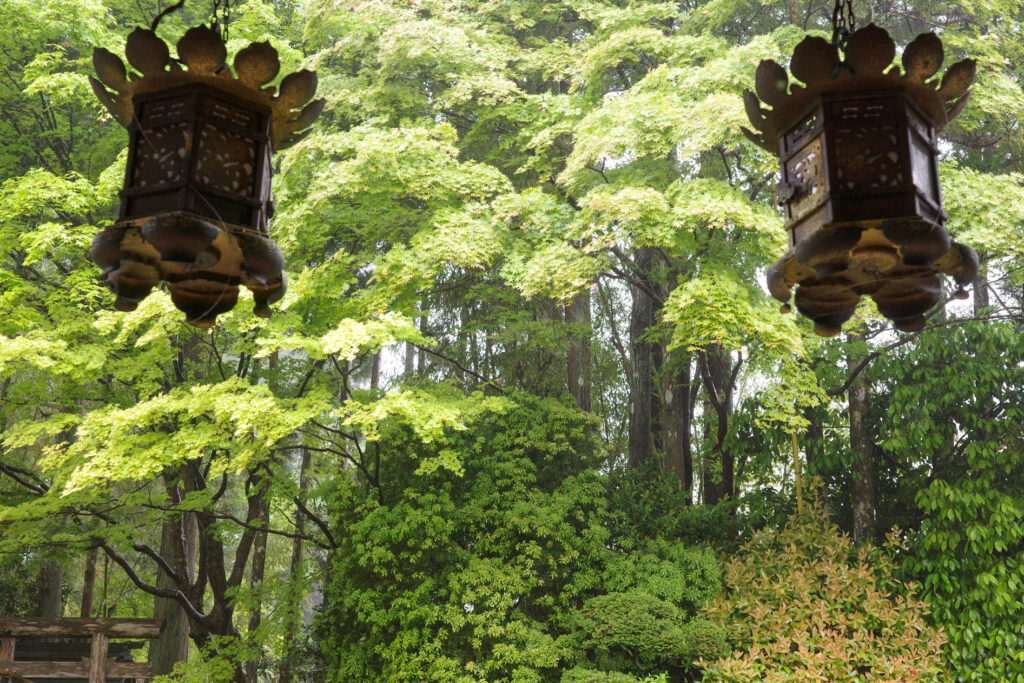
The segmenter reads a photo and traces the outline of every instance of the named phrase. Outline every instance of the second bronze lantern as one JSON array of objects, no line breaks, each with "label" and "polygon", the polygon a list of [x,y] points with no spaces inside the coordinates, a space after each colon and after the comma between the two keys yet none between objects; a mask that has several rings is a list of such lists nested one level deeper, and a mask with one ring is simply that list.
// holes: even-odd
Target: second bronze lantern
[{"label": "second bronze lantern", "polygon": [[95,94],[129,133],[128,161],[118,222],[97,235],[92,247],[93,260],[103,268],[103,279],[115,295],[118,310],[132,310],[161,281],[167,282],[172,300],[193,325],[207,327],[236,304],[241,284],[253,291],[256,315],[270,316],[269,305],[284,295],[283,255],[268,236],[267,224],[273,210],[270,198],[272,153],[298,140],[322,112],[324,100],[311,101],[317,86],[316,74],[303,70],[284,77],[278,89],[266,86],[279,72],[278,52],[268,43],[254,43],[241,50],[233,60],[234,72],[226,64],[227,51],[218,31],[201,25],[188,30],[177,44],[178,59],[171,58],[167,45],[152,30],[136,29],[127,38],[126,57],[138,73],[129,74],[119,57],[101,48],[94,50],[93,61],[99,80],[91,79]]},{"label": "second bronze lantern", "polygon": [[791,83],[785,69],[774,61],[762,61],[756,73],[756,93],[745,92],[747,113],[758,132],[744,131],[753,141],[782,158],[778,200],[784,210],[791,249],[768,270],[769,293],[787,303],[795,286],[796,309],[814,321],[817,334],[832,337],[853,313],[862,295],[872,296],[880,312],[904,332],[922,328],[925,314],[941,297],[940,273],[951,275],[959,286],[958,296],[977,274],[978,258],[970,248],[951,241],[945,229],[938,174],[936,132],[965,107],[976,68],[972,59],[954,64],[940,80],[932,78],[943,62],[942,43],[932,32],[918,36],[902,53],[903,73],[894,63],[895,43],[885,30],[871,24],[849,35],[842,60],[836,45],[809,35],[795,49],[789,70],[798,83]]}]

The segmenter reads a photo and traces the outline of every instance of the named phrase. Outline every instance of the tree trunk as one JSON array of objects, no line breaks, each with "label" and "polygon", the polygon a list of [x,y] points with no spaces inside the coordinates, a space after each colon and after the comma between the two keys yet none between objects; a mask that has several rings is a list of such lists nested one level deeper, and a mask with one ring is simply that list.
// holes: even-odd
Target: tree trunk
[{"label": "tree trunk", "polygon": [[[873,540],[875,529],[873,445],[866,419],[869,391],[863,372],[850,384],[849,393],[850,444],[853,464],[851,495],[853,515],[853,541],[860,546]],[[848,370],[852,370],[861,359],[851,354],[847,361]],[[861,333],[850,333],[847,338],[851,342],[859,342],[865,340]]]},{"label": "tree trunk", "polygon": [[[302,619],[304,597],[303,592],[304,585],[303,576],[303,536],[306,526],[306,516],[297,509],[295,527],[296,536],[293,540],[289,569],[289,575],[286,625],[283,659],[278,683],[291,683],[294,669],[297,662],[296,642]],[[309,483],[309,472],[311,464],[311,453],[303,448],[299,479],[299,500],[304,504],[308,495]]]},{"label": "tree trunk", "polygon": [[370,389],[375,390],[379,388],[380,382],[381,360],[381,351],[377,351],[372,356],[371,361],[370,384]]},{"label": "tree trunk", "polygon": [[81,602],[80,607],[80,618],[91,618],[93,609],[95,588],[96,571],[96,567],[98,552],[98,548],[93,548],[87,554],[85,568],[83,574],[83,585]]},{"label": "tree trunk", "polygon": [[[426,372],[426,354],[421,351],[417,355],[417,374],[422,377]],[[419,318],[419,329],[422,335],[426,337],[428,333],[428,315],[424,315]]]},{"label": "tree trunk", "polygon": [[[255,604],[248,623],[248,630],[251,640],[251,634],[258,629],[261,623],[262,601],[259,595],[265,575],[266,555],[268,535],[266,532],[259,532],[256,537],[254,545],[249,585],[251,590],[257,593]],[[258,671],[258,666],[261,656],[255,656],[245,663],[245,673],[247,683],[257,683]],[[269,528],[269,504],[264,502],[263,511],[259,518],[259,525],[263,528]],[[375,356],[379,361],[379,353]]]},{"label": "tree trunk", "polygon": [[409,342],[405,342],[404,371],[405,376],[408,377],[413,374],[415,367],[415,348],[413,344]]},{"label": "tree trunk", "polygon": [[586,290],[574,297],[565,307],[565,321],[572,326],[567,354],[567,378],[569,391],[582,411],[592,412],[592,365],[590,348],[591,334],[591,306],[590,291]]},{"label": "tree trunk", "polygon": [[672,472],[688,496],[688,504],[692,503],[693,471],[691,437],[691,401],[690,354],[678,351],[666,354],[662,390],[664,442],[663,470]]},{"label": "tree trunk", "polygon": [[[642,337],[654,325],[654,299],[648,288],[631,285],[632,302],[630,328],[631,362],[632,374],[630,378],[631,402],[629,442],[629,463],[632,468],[641,468],[651,461],[653,454],[652,432],[654,381],[654,344]],[[635,265],[639,274],[649,275],[653,261],[653,250],[647,247],[635,249]]]},{"label": "tree trunk", "polygon": [[[159,638],[151,641],[149,655],[154,675],[170,674],[176,663],[186,661],[189,647],[190,626],[187,614],[176,600],[158,597],[154,597],[154,617],[164,619],[164,625]],[[176,571],[183,571],[190,576],[193,571],[197,530],[192,513],[185,513],[178,515],[168,514],[162,528],[160,553],[163,558],[172,558]],[[160,588],[181,588],[172,578],[158,568],[156,585]]]},{"label": "tree trunk", "polygon": [[64,575],[64,569],[62,564],[53,560],[48,560],[43,563],[39,576],[40,582],[40,599],[38,616],[45,617],[61,617],[63,609],[62,598]]},{"label": "tree trunk", "polygon": [[700,362],[703,382],[708,398],[708,404],[715,419],[714,441],[711,450],[711,462],[704,462],[704,504],[716,504],[726,497],[734,495],[734,457],[726,443],[728,434],[729,424],[733,411],[732,400],[733,388],[733,373],[738,369],[732,364],[729,352],[718,348],[713,348],[704,352]]},{"label": "tree trunk", "polygon": [[975,316],[979,316],[983,310],[987,308],[991,305],[989,296],[987,272],[984,266],[980,266],[977,275],[973,281],[972,285],[973,291],[973,311]]}]

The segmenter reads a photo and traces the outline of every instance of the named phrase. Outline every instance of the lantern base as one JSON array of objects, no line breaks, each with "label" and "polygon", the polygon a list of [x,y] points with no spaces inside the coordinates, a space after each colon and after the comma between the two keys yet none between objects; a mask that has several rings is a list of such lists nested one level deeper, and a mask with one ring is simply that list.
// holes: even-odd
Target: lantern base
[{"label": "lantern base", "polygon": [[162,281],[167,282],[174,306],[185,312],[189,323],[198,327],[210,327],[215,324],[217,316],[231,310],[237,302],[240,284],[253,291],[256,315],[270,317],[269,305],[281,299],[286,289],[282,254],[274,243],[251,229],[227,223],[215,224],[187,212],[172,212],[144,220],[122,222],[109,227],[95,237],[92,249],[93,260],[104,269],[101,278],[116,296],[115,308],[130,312]]},{"label": "lantern base", "polygon": [[773,297],[787,304],[795,287],[795,304],[800,313],[814,321],[816,334],[828,337],[839,333],[843,323],[852,316],[862,296],[872,296],[880,312],[900,331],[920,330],[925,324],[924,316],[941,298],[940,272],[952,276],[961,289],[977,275],[978,257],[969,247],[950,241],[944,230],[931,223],[913,218],[859,224],[839,223],[826,225],[798,244],[770,267],[767,276],[768,288]]}]

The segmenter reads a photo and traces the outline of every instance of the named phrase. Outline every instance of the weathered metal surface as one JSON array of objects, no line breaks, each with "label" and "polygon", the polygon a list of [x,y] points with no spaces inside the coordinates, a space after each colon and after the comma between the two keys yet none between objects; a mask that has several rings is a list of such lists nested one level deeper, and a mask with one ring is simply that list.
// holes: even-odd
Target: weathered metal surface
[{"label": "weathered metal surface", "polygon": [[276,50],[267,42],[251,44],[238,52],[233,62],[234,72],[225,62],[227,53],[220,35],[208,26],[190,28],[177,43],[178,60],[173,60],[167,45],[150,29],[136,28],[127,38],[125,52],[129,63],[139,74],[129,73],[121,59],[104,48],[95,48],[92,61],[98,78],[90,78],[94,92],[115,118],[126,127],[131,125],[135,110],[134,101],[140,95],[166,91],[182,86],[204,84],[229,96],[248,101],[270,111],[271,123],[270,135],[275,150],[283,149],[301,139],[322,110],[324,100],[311,101],[318,85],[315,73],[305,70],[290,74],[282,80],[279,92],[266,84],[276,77],[280,66]]},{"label": "weathered metal surface", "polygon": [[302,69],[283,78],[279,91],[265,85],[276,77],[280,66],[276,51],[267,43],[254,43],[238,52],[234,60],[234,74],[225,62],[228,53],[218,32],[202,25],[188,30],[177,44],[178,60],[171,59],[169,47],[150,30],[137,29],[127,38],[127,61],[139,73],[130,73],[120,59],[102,47],[94,50],[93,63],[99,79],[90,79],[97,96],[130,134],[129,152],[119,222],[97,235],[91,248],[94,261],[103,268],[102,279],[116,296],[115,308],[130,312],[160,281],[166,282],[173,302],[194,326],[212,327],[218,315],[234,308],[241,284],[253,291],[256,316],[270,317],[270,305],[282,297],[286,288],[281,251],[268,237],[267,225],[274,209],[270,197],[273,152],[301,139],[323,111],[325,100],[310,101],[318,87],[315,73]]},{"label": "weathered metal surface", "polygon": [[936,132],[958,113],[966,102],[976,66],[968,59],[952,66],[940,83],[931,79],[942,63],[942,42],[933,34],[921,34],[903,52],[904,75],[893,63],[896,46],[885,31],[871,24],[851,34],[843,61],[836,47],[820,38],[807,37],[796,47],[791,63],[792,83],[782,66],[767,60],[759,65],[755,81],[757,94],[745,93],[747,114],[758,132],[744,131],[751,140],[780,156],[781,179],[777,198],[784,211],[792,249],[768,270],[770,294],[787,303],[796,287],[795,303],[800,312],[815,321],[815,331],[824,336],[833,336],[853,313],[862,296],[872,296],[881,312],[903,331],[921,328],[925,314],[941,297],[940,273],[951,275],[962,289],[977,274],[977,257],[971,249],[951,241],[945,230],[938,174]]}]

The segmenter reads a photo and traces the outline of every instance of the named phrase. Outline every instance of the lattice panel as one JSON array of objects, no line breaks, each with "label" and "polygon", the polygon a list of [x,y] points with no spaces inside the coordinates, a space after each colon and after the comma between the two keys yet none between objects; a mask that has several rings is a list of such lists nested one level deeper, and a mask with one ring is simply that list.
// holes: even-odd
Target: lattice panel
[{"label": "lattice panel", "polygon": [[205,125],[200,129],[198,154],[196,170],[196,179],[204,185],[240,195],[250,196],[253,192],[257,146],[255,141],[227,131]]},{"label": "lattice panel", "polygon": [[814,112],[791,130],[786,136],[786,150],[793,150],[798,149],[801,144],[812,134],[816,131],[818,123],[818,113]]},{"label": "lattice panel", "polygon": [[908,184],[900,156],[900,147],[896,128],[890,124],[873,127],[859,126],[853,127],[839,127],[834,130],[833,147],[835,157],[836,175],[840,190],[859,190],[872,188],[899,187]]},{"label": "lattice panel", "polygon": [[189,124],[183,122],[141,130],[135,152],[134,167],[132,177],[132,186],[140,188],[182,182],[184,178],[186,160],[191,144],[191,133]]},{"label": "lattice panel", "polygon": [[175,117],[183,117],[187,115],[191,99],[175,98],[162,99],[142,104],[138,113],[139,119],[143,123],[155,119],[163,119]]},{"label": "lattice panel", "polygon": [[787,171],[786,176],[789,183],[793,189],[793,193],[788,203],[791,213],[791,217],[795,219],[819,204],[823,196],[826,183],[822,160],[822,145],[820,137],[805,147],[801,154],[795,156],[788,161],[786,167]]},{"label": "lattice panel", "polygon": [[258,127],[259,123],[259,116],[254,112],[244,110],[221,101],[210,98],[205,98],[203,106],[203,114],[211,118],[225,121],[241,128],[250,129],[254,129]]}]

